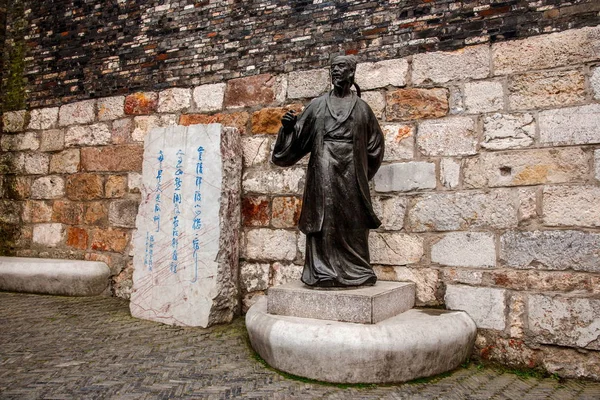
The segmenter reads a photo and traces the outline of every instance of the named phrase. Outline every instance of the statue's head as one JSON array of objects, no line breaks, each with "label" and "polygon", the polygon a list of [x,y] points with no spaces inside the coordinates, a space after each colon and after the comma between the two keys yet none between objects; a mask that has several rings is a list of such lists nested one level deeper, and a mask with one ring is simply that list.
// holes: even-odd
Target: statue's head
[{"label": "statue's head", "polygon": [[330,75],[331,73],[331,79],[334,86],[341,86],[349,84],[351,86],[354,82],[356,68],[357,62],[355,57],[350,55],[351,56],[338,56],[334,58],[331,64]]}]

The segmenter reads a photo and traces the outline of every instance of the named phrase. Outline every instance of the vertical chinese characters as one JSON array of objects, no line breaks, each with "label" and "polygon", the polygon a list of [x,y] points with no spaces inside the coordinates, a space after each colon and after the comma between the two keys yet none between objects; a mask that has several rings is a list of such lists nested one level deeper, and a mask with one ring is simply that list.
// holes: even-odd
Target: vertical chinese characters
[{"label": "vertical chinese characters", "polygon": [[194,233],[192,242],[194,265],[194,277],[191,282],[196,282],[198,278],[198,252],[200,248],[199,237],[199,231],[202,227],[201,212],[201,202],[202,198],[201,193],[201,189],[203,177],[203,156],[204,148],[201,146],[197,148],[198,155],[196,160],[194,202],[193,211],[193,217],[192,228]]},{"label": "vertical chinese characters", "polygon": [[146,237],[146,244],[144,264],[150,271],[152,270],[154,261],[153,259],[154,253],[155,238],[153,233],[157,233],[160,231],[161,209],[162,182],[163,174],[163,169],[164,153],[160,149],[157,159],[159,163],[157,171],[154,201],[153,214],[153,221],[156,227],[155,232],[147,232]]},{"label": "vertical chinese characters", "polygon": [[174,207],[172,237],[171,243],[172,251],[171,263],[170,268],[173,273],[177,273],[178,259],[178,248],[180,232],[179,231],[182,197],[181,198],[183,171],[183,157],[185,153],[181,149],[176,152],[177,162],[175,167],[174,182],[174,189],[172,202]]}]

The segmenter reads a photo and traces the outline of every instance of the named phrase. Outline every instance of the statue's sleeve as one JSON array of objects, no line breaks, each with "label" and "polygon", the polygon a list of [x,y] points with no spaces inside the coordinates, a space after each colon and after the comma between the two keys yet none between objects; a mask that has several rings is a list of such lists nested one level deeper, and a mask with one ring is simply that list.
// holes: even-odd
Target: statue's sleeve
[{"label": "statue's sleeve", "polygon": [[367,146],[368,177],[370,181],[378,170],[382,162],[384,154],[384,137],[380,126],[373,112],[369,108],[369,130]]},{"label": "statue's sleeve", "polygon": [[272,160],[274,164],[284,167],[293,165],[311,151],[313,142],[315,135],[315,105],[313,100],[298,118],[293,130],[289,131],[285,131],[283,127],[280,128],[272,155]]}]

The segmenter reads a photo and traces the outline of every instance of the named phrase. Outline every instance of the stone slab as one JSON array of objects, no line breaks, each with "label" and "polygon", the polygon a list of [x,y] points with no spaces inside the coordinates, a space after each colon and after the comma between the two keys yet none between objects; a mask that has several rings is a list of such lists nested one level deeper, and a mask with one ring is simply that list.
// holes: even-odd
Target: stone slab
[{"label": "stone slab", "polygon": [[246,316],[246,325],[253,348],[271,366],[288,373],[316,380],[339,383],[387,383],[402,382],[442,373],[456,368],[471,354],[476,334],[475,324],[466,313],[440,310],[413,309],[376,324],[363,324],[275,315],[267,313],[267,299],[261,298],[249,310]]},{"label": "stone slab", "polygon": [[367,324],[374,324],[409,310],[414,306],[415,298],[415,283],[379,281],[373,286],[361,287],[353,289],[317,289],[306,286],[300,281],[294,281],[287,284],[270,288],[268,292],[268,312],[272,314],[306,318]]},{"label": "stone slab", "polygon": [[0,257],[0,290],[6,291],[71,296],[93,296],[102,294],[108,287],[110,275],[110,269],[104,262],[73,260],[9,257]]},{"label": "stone slab", "polygon": [[241,149],[238,131],[233,128],[225,128],[219,124],[176,126],[152,129],[146,137],[142,173],[141,203],[139,207],[134,238],[134,272],[130,307],[132,316],[174,325],[207,327],[213,324],[229,322],[238,309],[237,278],[239,252]]}]

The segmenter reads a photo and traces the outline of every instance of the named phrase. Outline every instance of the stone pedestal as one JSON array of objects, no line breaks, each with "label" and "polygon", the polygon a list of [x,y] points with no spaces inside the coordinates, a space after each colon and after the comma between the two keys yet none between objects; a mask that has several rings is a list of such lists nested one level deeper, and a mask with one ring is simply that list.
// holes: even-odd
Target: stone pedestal
[{"label": "stone pedestal", "polygon": [[240,212],[241,152],[239,135],[235,129],[222,127],[219,123],[210,125],[176,126],[152,130],[145,139],[142,198],[136,222],[137,231],[134,237],[134,274],[130,308],[133,316],[169,324],[206,327],[216,323],[230,322],[238,306],[237,295],[238,246],[239,240]]},{"label": "stone pedestal", "polygon": [[[246,324],[252,346],[269,365],[285,372],[316,380],[339,383],[387,383],[402,382],[446,372],[459,366],[471,353],[476,334],[476,325],[465,312],[428,309],[407,309],[406,304],[414,304],[414,283],[380,282],[369,288],[328,291],[305,288],[299,282],[269,289],[268,300],[262,297],[246,314]],[[365,321],[365,323],[345,322],[350,319]],[[312,319],[297,315],[313,315]],[[278,315],[271,311],[287,314]]]}]

